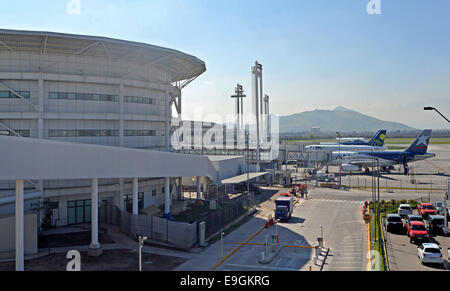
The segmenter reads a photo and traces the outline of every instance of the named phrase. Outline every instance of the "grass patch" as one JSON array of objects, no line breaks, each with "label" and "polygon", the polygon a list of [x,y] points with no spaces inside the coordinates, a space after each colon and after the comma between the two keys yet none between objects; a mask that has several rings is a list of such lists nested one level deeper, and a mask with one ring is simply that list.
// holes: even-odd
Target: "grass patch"
[{"label": "grass patch", "polygon": [[[385,142],[387,145],[392,144],[404,144],[408,145],[412,144],[415,140],[415,138],[387,138]],[[438,145],[449,144],[450,144],[450,138],[432,138],[430,142],[430,144]]]},{"label": "grass patch", "polygon": [[[415,138],[387,138],[385,142],[386,145],[408,145],[412,144],[415,140]],[[316,139],[312,140],[306,139],[302,139],[292,140],[280,138],[282,142],[286,141],[291,142],[316,143],[314,144],[327,143],[334,143],[338,141],[335,139]],[[450,144],[450,138],[432,138],[430,142],[431,145],[443,145]],[[368,140],[370,139],[369,137]],[[398,147],[393,147],[396,148]],[[405,148],[400,148],[403,149]]]},{"label": "grass patch", "polygon": [[[380,202],[380,216],[384,216],[388,214],[394,214],[398,213],[398,209],[401,203],[402,204],[410,204],[413,209],[417,209],[417,207],[420,203],[420,202],[413,200],[396,200],[386,201],[384,200]],[[370,208],[372,211],[376,211],[377,204],[372,204],[374,203],[370,202]]]}]

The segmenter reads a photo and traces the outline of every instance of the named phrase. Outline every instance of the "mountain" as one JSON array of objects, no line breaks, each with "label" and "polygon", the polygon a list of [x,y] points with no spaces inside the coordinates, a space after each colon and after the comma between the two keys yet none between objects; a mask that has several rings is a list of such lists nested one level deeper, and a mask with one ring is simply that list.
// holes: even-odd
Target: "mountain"
[{"label": "mountain", "polygon": [[389,131],[410,131],[415,129],[406,125],[398,123],[385,121],[368,116],[341,106],[340,106],[332,110],[318,110],[305,112],[288,116],[280,117],[280,133],[287,133],[310,132],[312,127],[320,127],[322,132],[375,132],[381,129],[385,129]]}]

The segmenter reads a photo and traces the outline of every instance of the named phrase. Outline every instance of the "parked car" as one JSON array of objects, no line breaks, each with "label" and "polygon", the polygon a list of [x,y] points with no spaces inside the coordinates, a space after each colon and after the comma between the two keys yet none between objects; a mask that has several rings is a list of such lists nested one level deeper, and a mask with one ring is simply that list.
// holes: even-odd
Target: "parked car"
[{"label": "parked car", "polygon": [[405,223],[411,222],[413,221],[424,222],[423,217],[419,215],[411,214],[412,215],[408,215],[405,220]]},{"label": "parked car", "polygon": [[398,214],[402,217],[407,217],[405,216],[409,215],[413,214],[413,211],[411,205],[407,204],[401,204],[398,209]]},{"label": "parked car", "polygon": [[418,208],[419,214],[425,217],[429,215],[435,215],[437,214],[436,211],[431,203],[422,203],[417,206]]},{"label": "parked car", "polygon": [[[437,214],[440,215],[445,216],[445,210],[443,202],[435,202],[437,203],[435,204],[440,206],[436,206]],[[450,221],[450,205],[448,202],[447,204],[447,216]],[[441,204],[438,204],[439,203]]]},{"label": "parked car", "polygon": [[425,220],[426,225],[428,229],[429,233],[438,234],[443,234],[444,232],[443,228],[445,227],[445,221],[444,216],[436,215],[429,215]]},{"label": "parked car", "polygon": [[434,203],[434,207],[436,210],[437,214],[443,215],[444,211],[444,203],[442,202],[436,202]]},{"label": "parked car", "polygon": [[406,225],[411,222],[413,221],[424,222],[423,218],[421,217],[423,216],[411,214],[406,217],[407,218],[403,220],[404,222],[404,228],[406,228]]},{"label": "parked car", "polygon": [[409,238],[410,236],[410,243],[422,242],[429,242],[430,238],[427,230],[424,223],[423,222],[415,221],[410,221],[406,226],[407,234]]},{"label": "parked car", "polygon": [[384,224],[386,228],[387,231],[390,232],[394,230],[399,231],[403,230],[403,222],[399,214],[388,214],[385,219]]},{"label": "parked car", "polygon": [[444,265],[445,261],[443,257],[443,255],[440,248],[437,244],[431,243],[425,243],[418,247],[418,256],[422,263],[422,264],[431,263],[439,264]]}]

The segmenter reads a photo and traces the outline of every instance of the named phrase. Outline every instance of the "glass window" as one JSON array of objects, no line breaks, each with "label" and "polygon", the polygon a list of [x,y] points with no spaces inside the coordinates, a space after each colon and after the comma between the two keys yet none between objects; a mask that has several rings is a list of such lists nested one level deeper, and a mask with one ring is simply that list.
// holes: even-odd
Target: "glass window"
[{"label": "glass window", "polygon": [[68,98],[68,93],[63,92],[59,92],[61,93],[58,93],[58,99],[60,99],[67,100]]},{"label": "glass window", "polygon": [[76,93],[68,93],[68,99],[71,100],[76,100]]},{"label": "glass window", "polygon": [[7,91],[0,91],[0,98],[9,98],[9,92]]},{"label": "glass window", "polygon": [[30,97],[30,92],[28,91],[20,91],[19,94],[23,96],[22,97],[26,98],[24,99],[29,99]]},{"label": "glass window", "polygon": [[100,101],[100,95],[98,94],[93,94],[93,101]]},{"label": "glass window", "polygon": [[50,92],[49,95],[49,99],[58,99],[58,93],[54,92]]}]

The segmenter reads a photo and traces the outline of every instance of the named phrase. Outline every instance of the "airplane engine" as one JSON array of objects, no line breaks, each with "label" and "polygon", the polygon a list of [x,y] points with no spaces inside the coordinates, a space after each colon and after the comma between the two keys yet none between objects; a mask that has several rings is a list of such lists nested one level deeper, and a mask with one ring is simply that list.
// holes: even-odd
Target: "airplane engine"
[{"label": "airplane engine", "polygon": [[345,172],[357,172],[361,170],[361,168],[359,166],[355,165],[348,164],[344,164],[343,166],[342,164],[342,170]]}]

